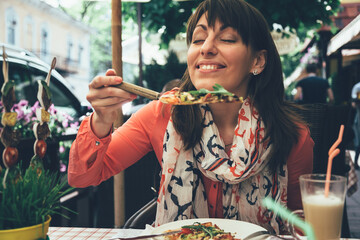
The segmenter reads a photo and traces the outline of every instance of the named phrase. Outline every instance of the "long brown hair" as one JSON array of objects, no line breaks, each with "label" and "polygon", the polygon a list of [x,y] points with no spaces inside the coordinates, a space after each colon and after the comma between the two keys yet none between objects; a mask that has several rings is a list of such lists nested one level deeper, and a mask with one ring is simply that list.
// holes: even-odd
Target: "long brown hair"
[{"label": "long brown hair", "polygon": [[[266,21],[260,12],[248,3],[242,0],[204,0],[197,8],[195,12],[190,18],[188,22],[187,35],[187,45],[191,43],[193,32],[198,21],[202,15],[206,13],[208,24],[213,27],[217,19],[224,25],[234,28],[240,35],[244,44],[252,49],[253,52],[261,50],[267,50],[267,57],[265,69],[258,75],[252,77],[249,82],[248,89],[248,95],[252,100],[255,107],[258,111],[265,125],[266,133],[264,141],[269,139],[272,145],[271,160],[270,159],[272,169],[275,170],[277,166],[285,162],[293,146],[297,142],[299,135],[299,123],[302,123],[301,119],[291,109],[292,104],[288,103],[284,101],[284,90],[282,70],[280,58],[272,38]],[[200,141],[203,129],[201,123],[201,113],[199,107],[195,105],[193,106],[174,106],[172,110],[173,123],[176,130],[182,137],[186,149],[192,148]],[[188,70],[186,70],[180,90],[185,91],[194,90],[195,88],[191,82]]]}]

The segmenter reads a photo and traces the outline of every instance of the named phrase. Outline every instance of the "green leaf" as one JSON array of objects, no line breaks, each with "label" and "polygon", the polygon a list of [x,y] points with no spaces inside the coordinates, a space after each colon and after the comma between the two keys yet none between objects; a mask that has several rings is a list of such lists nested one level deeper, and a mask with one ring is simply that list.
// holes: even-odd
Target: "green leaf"
[{"label": "green leaf", "polygon": [[229,92],[219,84],[216,83],[213,87],[214,91],[210,91],[206,89],[202,89],[190,91],[188,92],[194,96],[203,95],[205,95],[209,93],[213,94],[224,95],[234,96],[234,94]]},{"label": "green leaf", "polygon": [[[61,209],[70,210],[60,204],[60,198],[65,194],[74,189],[72,188],[66,188],[67,181],[62,181],[56,173],[52,173],[47,170],[38,171],[38,168],[33,169],[29,167],[17,182],[13,181],[13,173],[9,172],[8,179],[6,190],[0,187],[0,229],[11,229],[29,226],[42,223],[46,216],[58,214],[63,216]],[[4,170],[0,174],[1,183],[4,176]]]},{"label": "green leaf", "polygon": [[51,99],[52,94],[51,93],[50,89],[46,82],[42,80],[39,80],[44,89],[46,94],[47,94],[48,99]]},{"label": "green leaf", "polygon": [[12,80],[10,81],[9,81],[3,84],[1,91],[4,96],[8,95],[9,91],[15,86],[15,82]]}]

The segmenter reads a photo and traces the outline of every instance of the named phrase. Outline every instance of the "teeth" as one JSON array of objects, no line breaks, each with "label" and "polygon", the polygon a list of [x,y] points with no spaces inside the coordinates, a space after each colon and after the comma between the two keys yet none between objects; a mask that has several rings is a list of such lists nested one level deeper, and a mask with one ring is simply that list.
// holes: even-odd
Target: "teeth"
[{"label": "teeth", "polygon": [[217,66],[215,65],[201,65],[201,67],[199,68],[206,70],[210,70],[217,69]]}]

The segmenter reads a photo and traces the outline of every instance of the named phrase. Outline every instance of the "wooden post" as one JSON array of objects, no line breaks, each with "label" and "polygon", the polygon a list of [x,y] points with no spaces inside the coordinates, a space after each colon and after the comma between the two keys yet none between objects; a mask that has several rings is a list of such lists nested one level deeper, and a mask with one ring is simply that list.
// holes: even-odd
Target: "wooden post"
[{"label": "wooden post", "polygon": [[[122,36],[121,7],[121,0],[112,0],[111,4],[112,12],[111,24],[112,36],[112,67],[116,72],[118,76],[122,76]],[[124,186],[124,173],[122,172],[114,176],[114,227],[119,228],[123,226],[125,221],[125,209]],[[118,114],[118,119],[114,124],[114,128],[117,128],[123,124],[123,116],[121,108]]]},{"label": "wooden post", "polygon": [[[138,84],[139,86],[143,86],[143,73],[142,54],[142,13],[141,2],[137,2],[137,14],[138,32],[139,39],[138,41],[138,45],[139,57],[138,55],[139,61],[139,65],[138,63],[139,71],[139,79]],[[140,97],[139,100],[139,104],[143,103],[143,97]]]}]

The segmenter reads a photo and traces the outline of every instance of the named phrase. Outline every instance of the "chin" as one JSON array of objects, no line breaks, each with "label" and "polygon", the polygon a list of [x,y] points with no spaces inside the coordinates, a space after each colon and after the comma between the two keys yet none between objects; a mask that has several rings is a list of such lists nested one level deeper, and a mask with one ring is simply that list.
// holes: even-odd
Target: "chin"
[{"label": "chin", "polygon": [[[203,81],[194,83],[192,84],[196,87],[195,88],[199,90],[200,89],[206,89],[210,91],[214,90],[213,89],[213,87],[217,82],[206,80],[208,81]],[[221,85],[220,82],[219,84]]]}]

